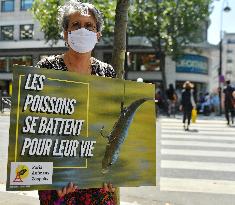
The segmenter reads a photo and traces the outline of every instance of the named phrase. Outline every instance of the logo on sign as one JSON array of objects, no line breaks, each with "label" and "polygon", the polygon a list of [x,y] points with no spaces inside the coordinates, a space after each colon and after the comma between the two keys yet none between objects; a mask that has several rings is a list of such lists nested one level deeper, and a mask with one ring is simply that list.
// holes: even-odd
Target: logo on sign
[{"label": "logo on sign", "polygon": [[20,164],[22,165],[18,165],[15,170],[15,175],[16,173],[15,180],[14,178],[13,182],[23,182],[23,179],[27,178],[29,175],[29,169],[26,165]]}]

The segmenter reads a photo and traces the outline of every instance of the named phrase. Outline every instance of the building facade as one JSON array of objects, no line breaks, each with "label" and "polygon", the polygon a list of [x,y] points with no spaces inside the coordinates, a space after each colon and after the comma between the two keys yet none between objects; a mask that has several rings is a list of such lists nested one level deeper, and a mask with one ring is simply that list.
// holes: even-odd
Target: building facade
[{"label": "building facade", "polygon": [[[10,94],[12,78],[11,69],[13,64],[33,66],[42,58],[49,55],[62,53],[66,51],[66,48],[63,40],[60,40],[57,44],[52,46],[48,43],[45,43],[43,32],[40,29],[39,23],[33,19],[32,15],[27,9],[31,8],[33,0],[1,0],[0,23],[0,89],[5,90]],[[184,81],[189,80],[195,84],[198,91],[203,92],[211,90],[216,84],[211,78],[211,77],[215,71],[215,63],[214,52],[219,49],[215,46],[209,45],[205,40],[205,43],[197,44],[197,48],[199,48],[200,52],[195,52],[194,49],[187,49],[185,55],[177,62],[173,61],[170,57],[166,57],[166,70],[167,84],[172,84],[176,87],[181,88]],[[153,83],[160,87],[162,82],[162,75],[159,66],[159,60],[150,42],[146,37],[129,37],[128,44],[127,61],[125,67],[126,71],[125,75],[126,79],[135,80],[142,77],[144,81]],[[93,55],[97,58],[106,62],[110,63],[112,54],[112,38],[107,39],[103,38],[97,45]],[[206,33],[203,32],[204,38],[206,38]]]},{"label": "building facade", "polygon": [[235,33],[225,33],[223,38],[222,54],[222,73],[225,79],[226,80],[230,80],[232,84],[234,84],[235,86]]},{"label": "building facade", "polygon": [[[184,82],[188,80],[194,83],[195,89],[199,92],[205,93],[214,89],[215,84],[212,85],[211,76],[214,71],[215,67],[215,60],[218,60],[213,58],[213,53],[217,52],[217,46],[214,46],[207,43],[202,43],[197,45],[197,50],[201,51],[196,53],[195,49],[186,49],[185,54],[176,62],[171,59],[168,55],[166,58],[165,70],[166,74],[166,81],[167,85],[172,84],[177,88],[181,89]],[[132,66],[129,70],[127,76],[128,79],[134,80],[140,77],[144,79],[145,82],[152,82],[160,86],[162,82],[162,73],[159,68],[159,64],[157,59],[155,57],[155,64],[153,61],[154,57],[154,50],[152,53],[144,54],[148,56],[139,63],[139,67]],[[138,55],[142,56],[141,53]]]},{"label": "building facade", "polygon": [[33,0],[2,0],[0,3],[0,63],[0,90],[5,91],[9,94],[11,89],[11,85],[12,79],[11,69],[13,64],[32,66],[36,64],[42,57],[55,53],[62,52],[65,50],[63,41],[61,41],[55,46],[51,47],[49,43],[45,43],[44,35],[40,28],[39,22],[34,20],[32,15],[28,9],[32,7]]}]

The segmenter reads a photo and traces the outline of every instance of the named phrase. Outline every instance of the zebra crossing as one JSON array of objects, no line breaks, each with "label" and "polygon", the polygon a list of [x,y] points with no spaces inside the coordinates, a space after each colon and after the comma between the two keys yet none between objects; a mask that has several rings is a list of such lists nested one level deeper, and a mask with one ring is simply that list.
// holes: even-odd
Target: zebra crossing
[{"label": "zebra crossing", "polygon": [[224,194],[230,194],[235,195],[235,127],[228,127],[224,119],[199,119],[196,124],[192,124],[189,132],[185,132],[183,128],[182,120],[178,118],[171,119],[167,118],[160,118],[160,125],[161,132],[160,145],[160,190],[163,191],[188,192],[199,193]]}]

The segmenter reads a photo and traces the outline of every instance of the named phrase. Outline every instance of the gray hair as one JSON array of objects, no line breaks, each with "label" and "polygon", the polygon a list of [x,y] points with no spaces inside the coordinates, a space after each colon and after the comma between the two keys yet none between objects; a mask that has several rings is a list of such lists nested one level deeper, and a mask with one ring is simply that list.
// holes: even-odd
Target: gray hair
[{"label": "gray hair", "polygon": [[83,3],[78,0],[69,0],[63,5],[59,7],[58,12],[58,19],[59,25],[61,25],[64,31],[67,31],[69,22],[69,16],[74,13],[77,12],[84,16],[89,16],[89,12],[91,12],[94,16],[96,20],[97,31],[100,32],[102,31],[104,22],[103,19],[103,15],[99,10],[95,8],[95,6],[89,3]]}]

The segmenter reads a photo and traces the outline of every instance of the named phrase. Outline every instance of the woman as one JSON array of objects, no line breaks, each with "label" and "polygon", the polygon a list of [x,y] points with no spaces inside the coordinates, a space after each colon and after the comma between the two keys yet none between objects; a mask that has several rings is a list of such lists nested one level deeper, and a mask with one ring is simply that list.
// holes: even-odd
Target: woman
[{"label": "woman", "polygon": [[[62,26],[64,33],[64,39],[69,49],[64,54],[55,56],[51,56],[38,62],[37,67],[67,71],[79,74],[95,75],[115,78],[116,74],[112,66],[102,62],[92,57],[91,58],[91,53],[97,42],[101,36],[101,33],[103,25],[102,13],[96,9],[92,4],[84,3],[77,1],[69,0],[59,10],[59,16],[58,18],[59,22]],[[55,190],[39,191],[39,196],[41,205],[77,204],[86,205],[92,204],[93,205],[110,205],[114,204],[112,192],[114,191],[111,184],[105,184],[103,188],[85,189],[81,190],[76,187],[73,183],[69,183],[67,187],[65,187],[61,190]]]},{"label": "woman", "polygon": [[[185,131],[188,131],[189,129],[189,125],[190,125],[192,109],[197,107],[196,106],[194,99],[193,92],[193,84],[188,81],[186,81],[183,86],[182,96],[181,103],[181,110],[183,110],[183,124]],[[188,122],[186,124],[186,120],[187,118]]]}]

